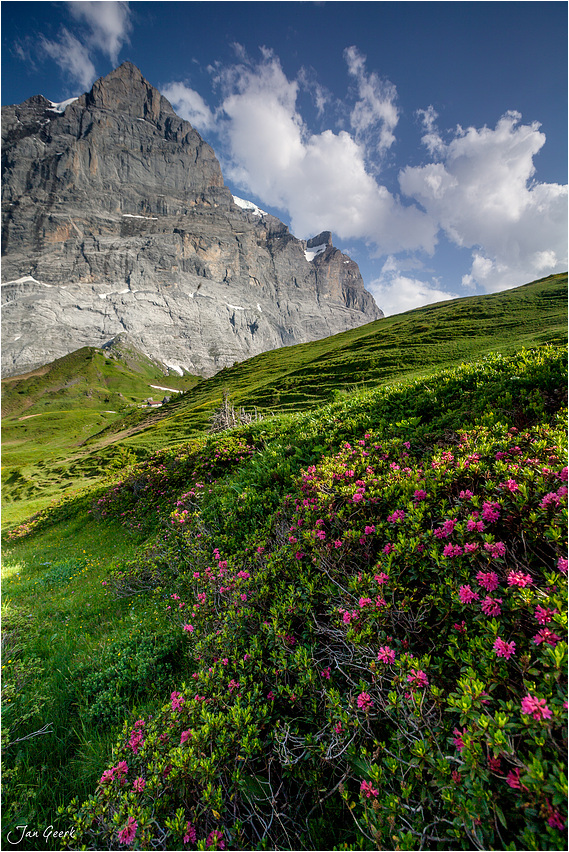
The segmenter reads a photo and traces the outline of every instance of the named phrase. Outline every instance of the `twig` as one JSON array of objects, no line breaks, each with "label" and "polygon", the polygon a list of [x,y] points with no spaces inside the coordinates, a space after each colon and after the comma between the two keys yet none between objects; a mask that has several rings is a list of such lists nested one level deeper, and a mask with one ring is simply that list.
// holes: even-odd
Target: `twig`
[{"label": "twig", "polygon": [[7,748],[21,742],[34,738],[34,737],[48,733],[53,733],[53,730],[51,728],[52,723],[50,721],[42,728],[38,730],[23,737],[17,739],[7,744],[4,748]]}]

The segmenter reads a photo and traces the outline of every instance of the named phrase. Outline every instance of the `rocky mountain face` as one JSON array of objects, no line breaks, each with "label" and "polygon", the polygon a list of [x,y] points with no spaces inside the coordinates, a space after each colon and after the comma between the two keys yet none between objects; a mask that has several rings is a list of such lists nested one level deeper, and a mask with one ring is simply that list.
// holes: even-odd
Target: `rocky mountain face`
[{"label": "rocky mountain face", "polygon": [[16,375],[87,345],[102,346],[121,333],[127,333],[141,351],[177,370],[208,376],[226,366],[272,348],[318,339],[368,322],[383,316],[364,286],[357,264],[333,246],[328,231],[306,242],[295,238],[281,221],[230,194],[213,150],[131,63],[126,63],[95,83],[90,92],[64,104],[54,104],[39,94],[20,105],[2,107],[2,375]]}]

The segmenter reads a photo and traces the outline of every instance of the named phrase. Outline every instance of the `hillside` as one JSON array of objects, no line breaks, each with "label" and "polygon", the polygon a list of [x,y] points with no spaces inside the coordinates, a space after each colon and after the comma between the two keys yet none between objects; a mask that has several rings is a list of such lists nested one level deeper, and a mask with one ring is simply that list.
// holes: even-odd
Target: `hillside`
[{"label": "hillside", "polygon": [[[25,375],[2,380],[2,406],[3,496],[4,504],[25,502],[28,498],[47,493],[49,499],[65,490],[66,486],[77,487],[82,481],[88,465],[76,474],[73,468],[73,457],[77,447],[88,437],[111,423],[126,410],[138,410],[149,397],[158,401],[194,386],[198,381],[197,377],[171,374],[165,366],[144,356],[125,337],[104,350],[85,347]],[[95,475],[103,473],[96,459],[90,466]],[[33,504],[23,509],[27,514],[35,508]]]},{"label": "hillside", "polygon": [[453,300],[420,308],[375,322],[313,343],[297,345],[266,353],[222,371],[151,418],[135,425],[132,431],[145,430],[144,438],[132,442],[133,446],[154,440],[165,443],[175,433],[187,435],[206,427],[214,406],[220,403],[225,388],[236,405],[263,410],[288,412],[312,409],[336,398],[340,394],[427,374],[432,371],[478,358],[492,351],[510,354],[522,348],[545,344],[562,345],[567,342],[567,276],[565,272],[498,294]]},{"label": "hillside", "polygon": [[133,346],[115,344],[107,349],[85,347],[26,374],[2,379],[2,417],[36,416],[48,412],[86,408],[100,410],[105,406],[123,410],[128,404],[139,404],[154,394],[158,400],[165,395],[164,385],[175,391],[186,390],[198,381],[197,377],[181,377],[176,373],[171,373],[164,365],[145,356]]},{"label": "hillside", "polygon": [[[327,404],[168,446],[78,495],[69,497],[12,530],[6,543],[3,598],[6,641],[4,680],[4,838],[19,825],[49,824],[74,836],[44,839],[40,848],[277,849],[562,849],[566,816],[567,349],[548,345],[447,368],[432,362],[431,375],[350,392]],[[16,848],[38,848],[37,838],[23,838]]]},{"label": "hillside", "polygon": [[[567,339],[567,274],[553,276],[503,293],[444,302],[391,317],[315,342],[272,351],[223,370],[209,380],[203,380],[159,410],[150,413],[105,402],[112,387],[133,400],[135,389],[143,396],[149,396],[148,385],[138,378],[118,373],[115,365],[104,362],[92,379],[65,389],[68,410],[49,415],[49,429],[40,417],[22,422],[14,416],[3,419],[5,522],[25,517],[25,500],[33,500],[31,511],[46,504],[66,484],[69,489],[77,488],[85,477],[94,480],[128,454],[141,458],[159,448],[195,435],[208,428],[213,414],[226,392],[236,407],[283,415],[315,408],[359,389],[370,389],[485,356],[489,352],[512,353],[523,347],[565,343]],[[46,404],[45,379],[40,379],[34,387],[29,379],[21,396],[34,402],[28,411],[41,412]],[[167,381],[155,380],[154,384],[180,386],[171,375]],[[94,414],[87,413],[85,392],[94,394],[88,402]],[[72,365],[82,358],[75,353],[70,357]],[[8,396],[8,406],[13,406],[14,390]]]}]

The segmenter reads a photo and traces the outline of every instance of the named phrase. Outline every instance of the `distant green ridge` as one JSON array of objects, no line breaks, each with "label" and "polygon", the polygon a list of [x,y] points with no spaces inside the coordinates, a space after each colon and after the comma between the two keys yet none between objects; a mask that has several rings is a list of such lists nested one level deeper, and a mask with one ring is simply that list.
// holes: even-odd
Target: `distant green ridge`
[{"label": "distant green ridge", "polygon": [[[2,380],[2,417],[34,414],[65,409],[80,408],[98,409],[104,405],[108,408],[122,408],[126,405],[140,402],[152,396],[152,384],[170,386],[174,389],[186,389],[198,380],[193,377],[182,380],[180,376],[168,376],[164,365],[147,357],[133,346],[120,344],[104,350],[92,347],[84,347],[26,374]],[[164,391],[156,390],[155,394],[160,400],[164,395]]]}]

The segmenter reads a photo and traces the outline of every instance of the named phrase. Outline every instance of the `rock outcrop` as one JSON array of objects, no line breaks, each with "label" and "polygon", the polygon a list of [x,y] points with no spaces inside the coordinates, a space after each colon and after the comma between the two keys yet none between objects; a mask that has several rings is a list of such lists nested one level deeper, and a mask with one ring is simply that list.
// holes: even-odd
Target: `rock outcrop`
[{"label": "rock outcrop", "polygon": [[213,151],[188,122],[178,118],[168,101],[129,63],[124,63],[81,97],[59,105],[37,95],[18,106],[2,107],[2,315],[3,375],[16,375],[87,345],[101,346],[125,331],[142,351],[178,370],[209,376],[223,367],[272,348],[321,338],[368,322],[383,315],[364,286],[356,263],[333,246],[327,231],[307,242],[295,238],[281,221],[230,194]]}]

